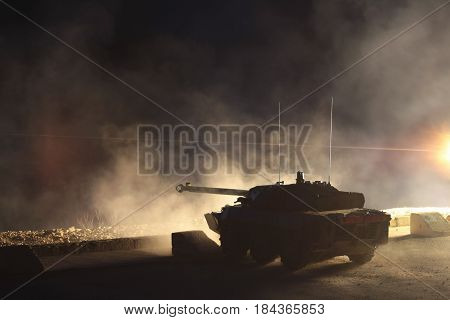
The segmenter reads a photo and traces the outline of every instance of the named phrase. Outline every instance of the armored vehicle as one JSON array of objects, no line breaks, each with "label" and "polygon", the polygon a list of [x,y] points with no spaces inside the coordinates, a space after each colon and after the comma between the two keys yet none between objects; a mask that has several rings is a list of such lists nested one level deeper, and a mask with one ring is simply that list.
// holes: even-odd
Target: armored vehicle
[{"label": "armored vehicle", "polygon": [[297,269],[311,262],[327,259],[336,256],[347,255],[354,263],[363,263],[371,260],[378,245],[388,242],[388,230],[390,215],[378,210],[364,208],[365,196],[361,193],[340,191],[327,182],[315,181],[316,182],[305,181],[303,173],[298,171],[296,183],[286,185],[280,184],[256,186],[248,190],[199,187],[189,185],[177,185],[177,192],[194,192],[237,196],[236,205],[222,207],[221,212],[214,212],[205,214],[209,228],[220,235],[221,248],[225,255],[234,259],[242,258],[248,254],[257,262],[262,264],[270,262],[280,256],[283,264],[290,269]]}]

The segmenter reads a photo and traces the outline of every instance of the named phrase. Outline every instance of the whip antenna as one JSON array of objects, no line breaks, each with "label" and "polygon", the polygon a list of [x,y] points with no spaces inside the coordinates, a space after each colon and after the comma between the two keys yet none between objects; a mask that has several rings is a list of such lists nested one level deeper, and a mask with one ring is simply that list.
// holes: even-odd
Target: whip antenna
[{"label": "whip antenna", "polygon": [[281,180],[281,109],[280,102],[278,102],[278,134],[279,132],[278,141],[279,150],[278,155],[279,160],[278,175],[278,181],[280,184]]},{"label": "whip antenna", "polygon": [[333,123],[333,110],[334,100],[332,96],[331,98],[330,117],[330,126],[329,145],[329,167],[328,184],[331,184],[331,180],[332,164],[332,141]]}]

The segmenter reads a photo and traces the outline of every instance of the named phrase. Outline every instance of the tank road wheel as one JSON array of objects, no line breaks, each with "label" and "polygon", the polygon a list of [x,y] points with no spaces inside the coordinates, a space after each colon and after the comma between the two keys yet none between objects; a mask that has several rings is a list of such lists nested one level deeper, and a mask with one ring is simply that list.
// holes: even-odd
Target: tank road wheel
[{"label": "tank road wheel", "polygon": [[308,256],[308,250],[306,250],[305,244],[298,243],[292,242],[294,243],[288,243],[284,245],[284,248],[282,248],[281,261],[284,267],[285,267],[289,270],[295,271],[307,265],[309,261]]},{"label": "tank road wheel", "polygon": [[291,252],[293,253],[287,254],[285,253],[281,255],[281,262],[282,262],[284,267],[285,267],[289,270],[294,271],[302,268],[307,265],[308,261],[306,258],[299,253],[295,253]]},{"label": "tank road wheel", "polygon": [[277,258],[277,254],[273,252],[274,251],[270,248],[265,248],[260,246],[256,246],[250,249],[250,254],[253,260],[259,264],[263,265],[269,263],[273,261]]},{"label": "tank road wheel", "polygon": [[353,254],[348,255],[350,261],[356,264],[363,264],[368,262],[371,261],[374,256],[374,250],[372,249],[368,249],[366,253],[361,254],[357,254],[351,255]]},{"label": "tank road wheel", "polygon": [[242,260],[247,254],[248,248],[249,247],[245,246],[245,241],[239,238],[232,235],[224,235],[222,234],[220,238],[222,251],[227,258],[234,261],[238,260]]}]

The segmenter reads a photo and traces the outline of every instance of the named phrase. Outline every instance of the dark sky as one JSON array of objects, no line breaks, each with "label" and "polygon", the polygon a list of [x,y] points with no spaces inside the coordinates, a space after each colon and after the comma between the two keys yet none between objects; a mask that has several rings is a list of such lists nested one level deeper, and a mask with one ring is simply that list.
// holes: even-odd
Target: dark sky
[{"label": "dark sky", "polygon": [[[34,2],[14,1],[13,5],[81,51],[184,118],[190,118],[193,92],[200,94],[216,93],[215,99],[223,101],[232,108],[229,113],[234,120],[236,111],[253,120],[256,108],[269,118],[273,112],[273,94],[287,105],[342,68],[342,54],[337,51],[354,44],[355,37],[364,35],[367,21],[374,17],[362,17],[366,5],[359,1],[342,1],[338,4],[331,3],[329,10],[325,1],[303,1],[291,2],[231,1],[223,2],[197,1],[188,4],[178,1],[64,1],[38,1]],[[12,63],[12,70],[22,83],[33,76],[56,83],[45,83],[65,92],[86,84],[86,76],[91,81],[98,81],[103,88],[93,87],[83,94],[88,95],[105,90],[118,91],[117,96],[135,106],[131,112],[123,112],[123,105],[108,109],[115,121],[134,121],[147,114],[165,117],[138,97],[134,97],[125,87],[107,76],[18,15],[4,7],[1,12],[2,32],[1,40],[4,58]],[[198,114],[189,121],[200,123],[213,120],[222,121],[224,110],[213,111],[213,119],[199,119]],[[347,49],[350,54],[343,62],[350,62],[361,53]],[[31,68],[34,74],[14,68]],[[336,26],[330,25],[330,18],[339,22]],[[29,98],[21,93],[20,98]]]},{"label": "dark sky", "polygon": [[[274,116],[277,101],[289,105],[439,5],[444,1],[370,1],[366,0],[310,1],[21,1],[8,0],[10,4],[190,124],[251,123],[260,124]],[[119,143],[80,139],[45,138],[33,136],[39,134],[82,136],[133,136],[138,123],[163,124],[177,121],[0,3],[0,94],[1,108],[0,131],[2,190],[0,229],[49,226],[72,223],[68,218],[75,205],[90,207],[92,180],[112,168],[117,150],[131,150]],[[283,116],[284,123],[314,124],[312,142],[324,143],[329,96],[335,96],[336,145],[405,147],[418,148],[436,144],[436,136],[449,130],[449,46],[450,9],[446,8],[435,15]],[[448,190],[448,169],[437,168],[429,156],[418,153],[336,150],[336,168],[342,188],[365,191],[370,205],[380,207],[411,205],[450,205],[444,198]],[[314,174],[321,177],[323,154],[312,156]],[[47,222],[49,217],[56,217],[53,224]],[[26,134],[13,137],[8,133]]]}]

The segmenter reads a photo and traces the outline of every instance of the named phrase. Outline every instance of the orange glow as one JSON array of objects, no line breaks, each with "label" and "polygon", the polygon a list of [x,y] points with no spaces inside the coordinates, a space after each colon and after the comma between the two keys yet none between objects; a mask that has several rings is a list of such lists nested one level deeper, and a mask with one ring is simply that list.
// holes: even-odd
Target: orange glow
[{"label": "orange glow", "polygon": [[448,141],[446,146],[445,147],[443,154],[444,159],[449,162],[450,162],[450,141]]},{"label": "orange glow", "polygon": [[450,163],[450,136],[447,136],[444,140],[440,153],[440,158],[444,161],[448,163]]},{"label": "orange glow", "polygon": [[435,144],[429,144],[429,148],[433,151],[429,153],[430,160],[435,163],[435,169],[445,176],[450,178],[450,134],[448,134],[448,127],[445,133],[435,134],[434,137],[430,137],[430,141],[435,141]]}]

